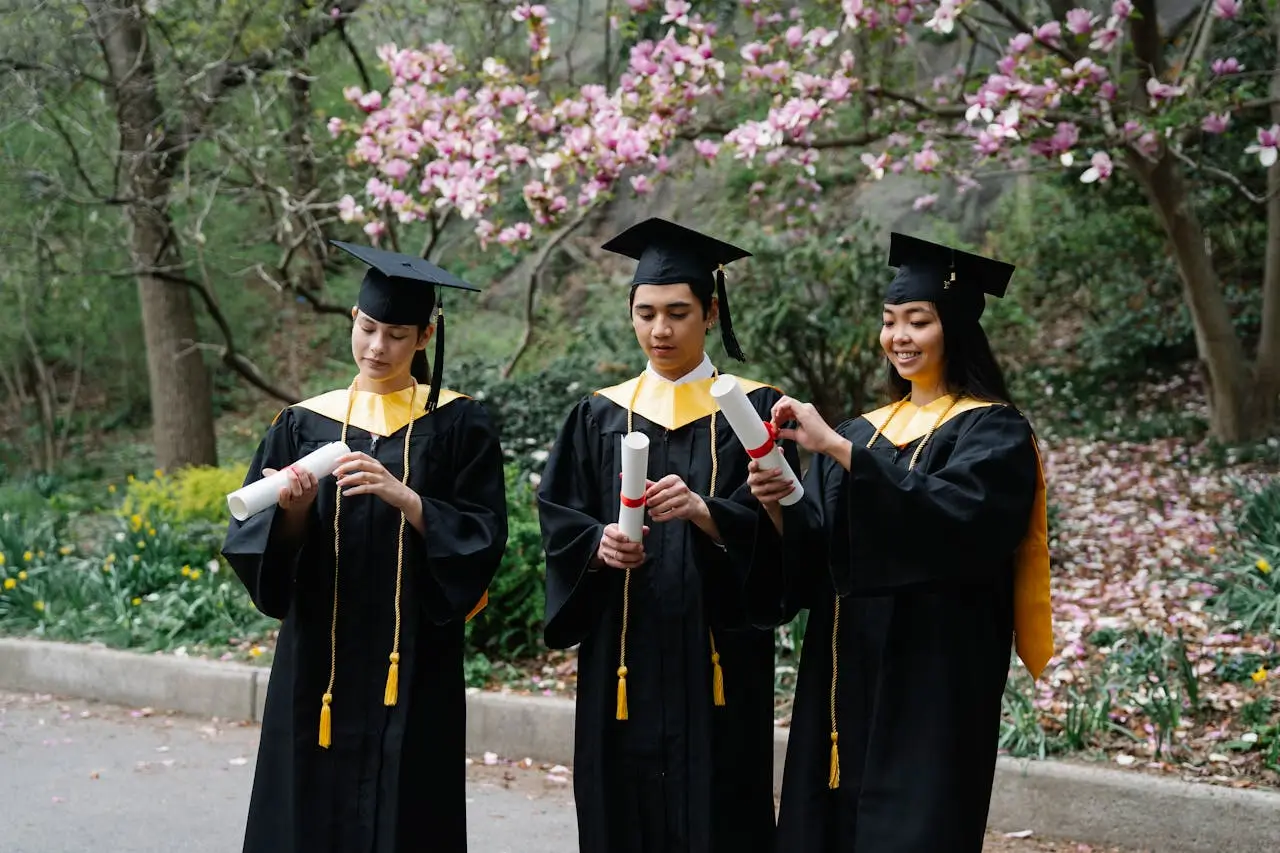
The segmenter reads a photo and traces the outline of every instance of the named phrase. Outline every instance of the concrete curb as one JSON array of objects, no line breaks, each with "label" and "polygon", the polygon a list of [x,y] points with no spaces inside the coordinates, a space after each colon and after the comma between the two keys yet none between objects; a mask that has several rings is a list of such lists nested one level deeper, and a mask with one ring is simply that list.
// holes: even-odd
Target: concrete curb
[{"label": "concrete curb", "polygon": [[[1028,762],[1002,757],[998,763],[989,824],[999,831],[1033,830],[1037,836],[1125,846],[1163,853],[1276,853],[1280,848],[1280,792],[1226,788],[1064,762]],[[37,641],[0,638],[0,689],[54,694],[209,717],[261,721],[269,673],[266,668]],[[521,696],[474,691],[468,694],[466,746],[469,753],[495,752],[505,757],[571,765],[573,756],[574,701],[565,699]],[[775,739],[775,784],[780,786],[788,733],[778,729]]]}]

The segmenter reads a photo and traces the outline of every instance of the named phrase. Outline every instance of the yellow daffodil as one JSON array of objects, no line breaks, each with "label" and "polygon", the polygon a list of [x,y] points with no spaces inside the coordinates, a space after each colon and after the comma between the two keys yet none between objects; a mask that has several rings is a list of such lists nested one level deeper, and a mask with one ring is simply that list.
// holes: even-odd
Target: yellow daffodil
[{"label": "yellow daffodil", "polygon": [[197,569],[191,571],[190,576],[192,580],[198,580],[201,575],[201,571]]},{"label": "yellow daffodil", "polygon": [[25,581],[28,577],[28,573],[24,570],[19,572],[17,576],[19,581]]},{"label": "yellow daffodil", "polygon": [[5,564],[6,560],[5,556],[3,552],[0,552],[0,566],[3,566]]},{"label": "yellow daffodil", "polygon": [[189,565],[185,565],[181,568],[180,573],[185,577],[190,576],[192,571]]},{"label": "yellow daffodil", "polygon": [[17,584],[16,579],[12,578],[6,578],[3,585],[5,590],[11,590],[15,588]]},{"label": "yellow daffodil", "polygon": [[1263,574],[1268,574],[1271,572],[1272,568],[1271,564],[1264,558],[1259,558],[1255,564],[1256,568]]},{"label": "yellow daffodil", "polygon": [[24,562],[29,562],[33,560],[34,556],[33,552],[28,550],[24,552],[23,556]]},{"label": "yellow daffodil", "polygon": [[143,600],[139,597],[134,597],[131,602],[133,606],[140,606]]},{"label": "yellow daffodil", "polygon": [[67,556],[71,554],[74,550],[73,546],[65,545],[59,548],[59,553],[63,556]]},{"label": "yellow daffodil", "polygon": [[1268,672],[1265,666],[1261,666],[1250,676],[1255,683],[1261,683],[1267,679]]},{"label": "yellow daffodil", "polygon": [[43,612],[45,609],[45,605],[43,601],[37,600],[33,604],[34,609],[38,612]]}]

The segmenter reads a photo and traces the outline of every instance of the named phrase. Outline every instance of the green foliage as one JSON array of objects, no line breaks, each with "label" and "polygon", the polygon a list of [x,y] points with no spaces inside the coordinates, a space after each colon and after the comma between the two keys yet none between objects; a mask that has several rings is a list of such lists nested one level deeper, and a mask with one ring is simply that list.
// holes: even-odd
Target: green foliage
[{"label": "green foliage", "polygon": [[868,224],[858,223],[839,234],[815,230],[798,237],[773,235],[753,226],[744,227],[736,239],[753,248],[751,270],[733,282],[730,300],[736,332],[754,368],[765,372],[759,378],[779,384],[788,393],[813,402],[830,422],[838,422],[869,409],[885,367],[878,341],[886,276],[884,239]]},{"label": "green foliage", "polygon": [[535,499],[528,476],[516,466],[507,466],[506,473],[509,530],[507,547],[489,591],[489,605],[468,624],[468,643],[470,649],[484,656],[486,660],[497,659],[508,661],[533,657],[542,652],[541,637],[544,614],[544,595],[545,569],[540,528],[537,520]]},{"label": "green foliage", "polygon": [[451,385],[472,395],[482,402],[499,427],[504,454],[508,462],[522,473],[540,473],[550,448],[559,434],[570,411],[576,403],[596,390],[616,383],[634,374],[639,369],[634,352],[625,354],[626,361],[609,361],[590,354],[587,347],[579,347],[553,360],[538,372],[503,379],[496,364],[474,361],[450,368]]},{"label": "green foliage", "polygon": [[158,471],[153,479],[133,479],[128,483],[119,512],[122,516],[159,517],[178,526],[200,521],[216,524],[225,524],[227,516],[226,495],[242,486],[247,470],[247,464],[219,467],[205,466],[185,468],[170,476]]},{"label": "green foliage", "polygon": [[54,513],[22,514],[7,512],[0,523],[0,542],[5,550],[5,564],[0,566],[0,631],[60,640],[101,642],[107,645],[151,651],[186,646],[219,650],[231,643],[263,638],[275,623],[255,610],[240,584],[217,556],[222,530],[201,521],[179,528],[138,515],[131,520],[117,519],[99,541],[82,550],[69,543],[69,532],[62,517]]},{"label": "green foliage", "polygon": [[1221,618],[1238,624],[1239,629],[1247,633],[1273,636],[1280,633],[1280,504],[1280,482],[1269,480],[1254,491],[1242,494],[1243,505],[1239,515],[1235,545],[1219,564],[1211,579],[1219,591],[1210,600],[1211,609]]}]

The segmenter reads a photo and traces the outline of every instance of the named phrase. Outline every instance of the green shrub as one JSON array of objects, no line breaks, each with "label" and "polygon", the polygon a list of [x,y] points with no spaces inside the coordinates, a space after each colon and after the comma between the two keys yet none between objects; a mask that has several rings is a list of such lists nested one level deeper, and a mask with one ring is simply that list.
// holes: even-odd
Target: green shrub
[{"label": "green shrub", "polygon": [[506,471],[509,533],[507,547],[489,590],[489,605],[468,624],[469,647],[486,658],[508,661],[532,657],[544,651],[541,640],[544,612],[545,564],[533,490],[528,475],[521,472],[518,466],[510,465]]},{"label": "green shrub", "polygon": [[1274,635],[1280,632],[1280,510],[1280,482],[1271,479],[1253,491],[1242,493],[1243,503],[1236,519],[1237,534],[1234,545],[1219,564],[1210,580],[1218,590],[1210,599],[1211,610],[1221,619],[1237,623],[1242,632]]},{"label": "green shrub", "polygon": [[170,476],[158,471],[153,479],[129,481],[119,513],[126,517],[139,516],[143,518],[161,519],[178,525],[198,521],[225,525],[228,517],[226,495],[242,486],[248,465],[185,468]]}]

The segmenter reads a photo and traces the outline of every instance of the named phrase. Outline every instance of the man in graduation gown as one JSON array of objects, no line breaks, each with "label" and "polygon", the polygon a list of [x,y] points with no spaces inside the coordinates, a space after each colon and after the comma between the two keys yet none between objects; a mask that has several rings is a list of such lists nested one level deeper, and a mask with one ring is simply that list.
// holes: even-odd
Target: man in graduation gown
[{"label": "man in graduation gown", "polygon": [[[751,625],[743,599],[745,566],[728,560],[722,538],[749,535],[758,509],[745,486],[748,456],[709,393],[717,372],[704,352],[705,336],[719,318],[727,353],[744,360],[732,333],[722,266],[749,253],[662,219],[649,219],[618,235],[603,248],[638,260],[630,295],[633,326],[650,362],[640,377],[596,392],[572,409],[549,459],[539,488],[539,510],[547,561],[545,642],[552,648],[579,647],[575,758],[575,789],[581,853],[764,853],[771,850],[774,827],[773,784],[774,639],[772,631]],[[642,542],[628,542],[618,529],[622,438],[634,429],[649,437],[647,524]],[[780,395],[774,387],[738,380],[763,421]]]},{"label": "man in graduation gown", "polygon": [[895,233],[889,262],[899,270],[888,290],[881,342],[891,360],[891,383],[901,400],[830,429],[812,406],[786,398],[773,411],[779,424],[795,420],[796,428],[779,430],[815,453],[800,502],[785,508],[775,502],[790,487],[769,485],[773,473],[753,470],[751,484],[773,523],[762,516],[758,537],[747,539],[752,603],[773,602],[773,621],[787,621],[800,607],[810,609],[791,722],[779,816],[778,853],[981,853],[993,781],[1003,695],[1013,645],[1034,678],[1053,655],[1044,478],[1030,425],[1013,406],[980,325],[985,293],[1002,296],[1013,269],[1008,265]]},{"label": "man in graduation gown", "polygon": [[[442,311],[433,325],[438,340],[432,377],[420,376],[426,365],[415,352],[410,375],[391,370],[385,350],[402,348],[433,321],[433,286],[473,288],[425,261],[365,247],[336,244],[372,265],[362,284],[353,330],[353,350],[362,371],[351,388],[333,391],[287,407],[275,420],[252,460],[245,484],[288,466],[321,446],[344,439],[352,452],[334,474],[319,481],[303,477],[314,495],[300,528],[290,532],[289,513],[278,505],[229,526],[223,552],[261,612],[283,620],[272,666],[244,845],[245,853],[462,853],[467,849],[464,763],[465,691],[462,665],[465,621],[487,602],[486,589],[505,551],[507,523],[502,456],[495,428],[480,403],[442,387]],[[365,346],[359,337],[387,336]]]}]

